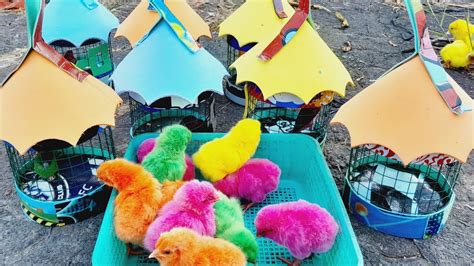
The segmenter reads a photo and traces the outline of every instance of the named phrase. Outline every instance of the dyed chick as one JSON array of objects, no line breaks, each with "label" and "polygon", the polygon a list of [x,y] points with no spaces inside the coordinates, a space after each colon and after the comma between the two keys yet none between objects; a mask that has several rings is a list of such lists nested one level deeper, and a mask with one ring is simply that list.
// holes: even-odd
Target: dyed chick
[{"label": "dyed chick", "polygon": [[214,236],[216,231],[215,216],[213,207],[215,203],[219,198],[216,191],[210,183],[195,180],[186,183],[177,191],[172,200],[161,209],[158,216],[148,228],[144,241],[144,246],[148,251],[153,251],[156,243],[162,233],[167,232],[176,227],[183,227],[192,229],[202,235]]},{"label": "dyed chick", "polygon": [[105,162],[97,169],[97,177],[107,185],[115,188],[119,192],[114,202],[114,226],[117,237],[125,242],[142,246],[144,237],[149,225],[153,222],[162,204],[161,184],[148,172],[139,165],[123,159],[117,159]]},{"label": "dyed chick", "polygon": [[293,262],[289,262],[286,258],[278,258],[289,265],[300,265],[301,261],[309,257],[313,253],[323,253],[329,251],[333,245],[339,229],[338,225],[334,219],[327,211],[316,204],[313,204],[303,200],[294,202],[290,202],[266,206],[258,212],[255,221],[256,228],[258,237],[266,237],[289,249],[290,253],[297,259]]},{"label": "dyed chick", "polygon": [[[136,154],[138,163],[141,163],[145,157],[147,155],[153,150],[157,141],[157,140],[151,138],[142,142],[139,147]],[[189,155],[186,154],[185,157],[186,169],[182,179],[185,181],[189,181],[195,179],[195,167],[193,162]]]},{"label": "dyed chick", "polygon": [[142,164],[144,168],[150,172],[161,182],[168,180],[173,181],[182,179],[186,169],[185,156],[185,152],[186,146],[191,139],[191,132],[186,127],[179,125],[173,125],[165,128],[156,141],[156,146],[143,160]]},{"label": "dyed chick", "polygon": [[217,239],[207,236],[201,236],[192,230],[185,228],[175,228],[169,232],[163,233],[156,244],[156,248],[148,258],[156,258],[159,262],[161,266],[214,266],[218,265],[223,266],[242,266],[246,265],[245,255],[236,246],[231,243],[221,239]]},{"label": "dyed chick", "polygon": [[214,206],[216,222],[216,237],[226,240],[236,245],[245,255],[248,261],[252,263],[256,262],[258,247],[255,236],[245,227],[243,214],[238,200],[234,198],[230,198],[219,192],[219,199]]},{"label": "dyed chick", "polygon": [[466,39],[470,39],[472,44],[472,40],[474,35],[474,25],[470,23],[463,19],[457,19],[457,20],[451,23],[448,28],[449,33],[453,36],[455,40],[460,40],[465,41]]},{"label": "dyed chick", "polygon": [[467,68],[472,62],[474,58],[474,54],[471,49],[470,45],[465,42],[461,40],[457,40],[447,45],[439,52],[443,60],[444,66],[448,68]]},{"label": "dyed chick", "polygon": [[260,121],[249,119],[243,119],[236,124],[224,137],[213,140],[201,146],[201,148],[193,155],[193,160],[197,168],[199,168],[204,177],[205,178],[213,182],[219,181],[229,174],[235,172],[245,164],[254,154],[259,144],[261,132],[260,127]]},{"label": "dyed chick", "polygon": [[269,160],[265,159],[251,159],[238,170],[235,172],[230,174],[223,179],[214,183],[214,187],[225,194],[230,197],[235,197],[249,201],[251,202],[244,207],[244,212],[248,209],[255,203],[261,202],[266,198],[267,194],[274,191],[278,188],[281,172],[280,167]]}]

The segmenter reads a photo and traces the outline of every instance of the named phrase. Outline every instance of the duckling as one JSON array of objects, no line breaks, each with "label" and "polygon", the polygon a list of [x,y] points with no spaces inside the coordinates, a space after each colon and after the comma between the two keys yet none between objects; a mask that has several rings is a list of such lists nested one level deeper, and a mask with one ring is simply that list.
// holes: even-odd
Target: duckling
[{"label": "duckling", "polygon": [[472,43],[470,44],[474,44],[474,39],[473,41],[474,33],[474,25],[470,23],[469,22],[469,26],[467,21],[462,19],[458,19],[450,24],[448,30],[455,40],[467,41],[466,40],[468,37]]}]

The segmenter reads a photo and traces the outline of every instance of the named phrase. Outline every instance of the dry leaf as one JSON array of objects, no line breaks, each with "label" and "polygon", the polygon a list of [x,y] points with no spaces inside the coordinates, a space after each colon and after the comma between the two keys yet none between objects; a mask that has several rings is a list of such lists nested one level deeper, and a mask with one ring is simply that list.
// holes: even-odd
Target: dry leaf
[{"label": "dry leaf", "polygon": [[335,16],[341,21],[341,27],[344,29],[349,27],[349,24],[346,18],[339,12],[335,12]]}]

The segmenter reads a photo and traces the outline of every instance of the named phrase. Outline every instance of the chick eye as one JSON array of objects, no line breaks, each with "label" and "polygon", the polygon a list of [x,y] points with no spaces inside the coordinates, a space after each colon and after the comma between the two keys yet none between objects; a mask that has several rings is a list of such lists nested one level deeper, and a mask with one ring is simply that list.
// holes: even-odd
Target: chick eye
[{"label": "chick eye", "polygon": [[171,251],[169,250],[165,250],[164,253],[166,255],[170,255],[171,253]]}]

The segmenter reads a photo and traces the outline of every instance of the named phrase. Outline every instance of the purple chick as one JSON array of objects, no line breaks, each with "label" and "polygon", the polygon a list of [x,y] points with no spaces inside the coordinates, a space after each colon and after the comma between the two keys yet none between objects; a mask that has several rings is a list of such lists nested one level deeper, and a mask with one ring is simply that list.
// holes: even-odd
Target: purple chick
[{"label": "purple chick", "polygon": [[251,159],[238,170],[235,172],[226,176],[225,178],[214,183],[214,187],[216,188],[229,197],[235,197],[252,202],[245,207],[244,211],[251,207],[255,203],[262,202],[266,197],[268,193],[275,191],[278,187],[281,171],[278,165],[266,159]]},{"label": "purple chick", "polygon": [[323,253],[329,251],[335,242],[336,236],[339,230],[339,226],[329,212],[319,206],[320,205],[310,203],[304,200],[300,200],[295,202],[291,202],[269,205],[263,208],[258,212],[255,220],[255,224],[257,232],[257,237],[266,237],[289,249],[290,252],[296,259],[293,263],[283,258],[278,258],[289,265],[300,265],[301,261],[309,257],[313,253]]},{"label": "purple chick", "polygon": [[215,203],[219,198],[217,192],[211,184],[207,182],[200,182],[196,180],[187,183],[178,190],[171,201],[164,206],[160,211],[157,217],[148,228],[144,240],[144,247],[150,252],[155,249],[155,245],[161,234],[169,231],[174,228],[179,227],[189,228],[202,235],[214,237],[216,231],[215,216],[213,207]]}]

